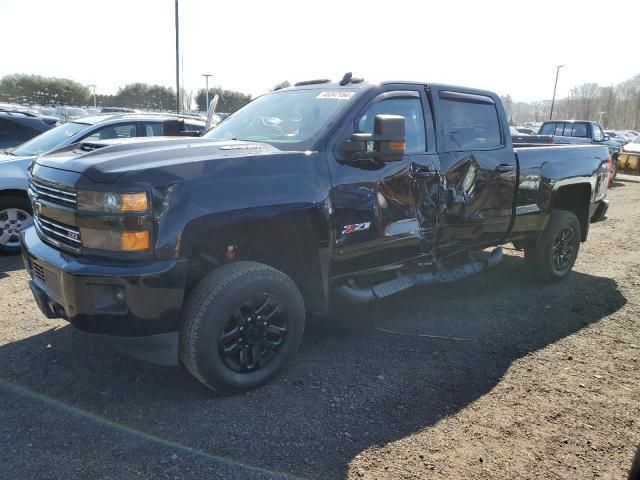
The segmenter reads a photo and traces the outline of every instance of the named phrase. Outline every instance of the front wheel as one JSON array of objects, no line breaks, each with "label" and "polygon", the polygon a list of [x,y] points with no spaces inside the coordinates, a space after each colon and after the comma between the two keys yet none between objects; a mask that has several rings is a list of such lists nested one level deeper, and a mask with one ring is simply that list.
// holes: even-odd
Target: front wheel
[{"label": "front wheel", "polygon": [[19,234],[21,229],[31,225],[32,221],[31,207],[27,199],[16,197],[0,197],[0,253],[5,253],[14,254],[20,252],[20,239]]},{"label": "front wheel", "polygon": [[525,246],[525,260],[534,275],[539,279],[546,282],[553,282],[561,280],[569,274],[572,269],[578,254],[581,240],[581,227],[578,219],[572,212],[561,210],[553,210],[546,227],[536,241],[530,243]]},{"label": "front wheel", "polygon": [[239,261],[218,268],[205,277],[188,296],[180,329],[180,359],[189,372],[209,388],[224,393],[229,393],[249,390],[265,384],[280,371],[296,352],[301,342],[305,323],[305,309],[302,297],[294,281],[282,272],[266,265],[253,262]]}]

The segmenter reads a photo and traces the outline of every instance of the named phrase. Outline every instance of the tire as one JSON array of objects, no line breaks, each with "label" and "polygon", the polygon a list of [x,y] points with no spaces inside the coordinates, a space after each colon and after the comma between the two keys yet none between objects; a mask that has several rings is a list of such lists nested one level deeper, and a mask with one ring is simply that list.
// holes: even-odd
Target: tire
[{"label": "tire", "polygon": [[572,269],[578,254],[581,240],[581,228],[577,217],[572,212],[561,210],[553,210],[546,227],[537,240],[525,246],[525,260],[535,277],[544,282],[556,282],[566,277]]},{"label": "tire", "polygon": [[32,223],[32,211],[30,203],[27,199],[18,197],[0,197],[0,253],[11,254],[16,254],[20,252],[20,242],[18,234],[20,229],[24,228]]},{"label": "tire", "polygon": [[282,272],[264,264],[244,261],[238,261],[218,268],[202,279],[190,293],[187,299],[180,327],[180,360],[192,375],[210,389],[222,393],[234,393],[254,389],[268,382],[287,364],[297,351],[302,339],[305,323],[305,309],[302,295],[292,279]]}]

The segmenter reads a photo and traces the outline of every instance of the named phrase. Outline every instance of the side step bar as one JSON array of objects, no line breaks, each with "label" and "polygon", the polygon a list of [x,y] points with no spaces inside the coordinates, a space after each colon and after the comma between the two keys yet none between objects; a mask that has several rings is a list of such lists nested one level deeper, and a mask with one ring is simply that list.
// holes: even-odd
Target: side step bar
[{"label": "side step bar", "polygon": [[452,269],[439,271],[432,273],[410,273],[402,275],[394,279],[366,288],[359,288],[346,285],[342,285],[337,289],[337,293],[343,298],[354,303],[361,304],[367,304],[379,299],[381,299],[415,286],[426,286],[438,283],[449,283],[474,274],[478,273],[487,268],[495,266],[502,260],[503,252],[502,248],[498,247],[485,259],[471,262]]}]

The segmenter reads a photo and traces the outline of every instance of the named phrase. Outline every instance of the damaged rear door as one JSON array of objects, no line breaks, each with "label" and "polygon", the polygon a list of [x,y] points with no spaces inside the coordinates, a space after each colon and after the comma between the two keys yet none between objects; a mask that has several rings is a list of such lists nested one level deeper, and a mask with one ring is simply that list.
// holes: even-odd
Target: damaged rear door
[{"label": "damaged rear door", "polygon": [[438,238],[438,253],[446,254],[465,249],[499,244],[509,231],[514,212],[514,201],[517,185],[517,160],[511,144],[510,136],[506,134],[507,119],[496,98],[480,94],[450,89],[436,89],[430,92],[435,106],[437,135],[444,203],[439,219]]}]

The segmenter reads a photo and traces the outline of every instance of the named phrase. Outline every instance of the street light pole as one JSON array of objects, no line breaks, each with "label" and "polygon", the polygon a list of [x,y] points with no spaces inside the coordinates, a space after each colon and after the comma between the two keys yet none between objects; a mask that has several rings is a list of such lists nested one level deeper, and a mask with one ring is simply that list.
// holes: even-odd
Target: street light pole
[{"label": "street light pole", "polygon": [[90,85],[87,86],[94,88],[93,89],[93,94],[94,104],[94,108],[97,108],[96,93],[96,85],[94,84]]},{"label": "street light pole", "polygon": [[202,74],[203,77],[205,77],[205,81],[206,87],[205,86],[206,98],[206,108],[208,111],[209,105],[209,93],[208,80],[210,76],[213,76],[210,74]]},{"label": "street light pole", "polygon": [[554,106],[556,93],[558,77],[560,68],[564,67],[566,65],[558,65],[557,68],[553,95],[549,121],[550,120],[552,120]]},{"label": "street light pole", "polygon": [[607,112],[602,111],[597,113],[599,113],[599,123],[604,129],[603,122],[603,115],[606,116]]},{"label": "street light pole", "polygon": [[175,37],[176,49],[175,53],[176,59],[176,113],[180,114],[180,88],[179,59],[179,7],[178,0],[175,0]]}]

